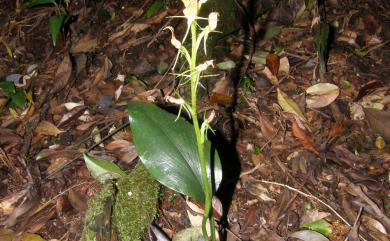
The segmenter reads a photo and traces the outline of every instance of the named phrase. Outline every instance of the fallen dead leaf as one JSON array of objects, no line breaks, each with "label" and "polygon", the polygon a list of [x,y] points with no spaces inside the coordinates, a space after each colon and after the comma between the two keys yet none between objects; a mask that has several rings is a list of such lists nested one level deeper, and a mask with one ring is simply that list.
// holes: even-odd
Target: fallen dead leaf
[{"label": "fallen dead leaf", "polygon": [[80,88],[81,89],[85,88],[88,90],[92,88],[92,87],[96,87],[110,75],[110,72],[113,65],[112,64],[108,57],[105,57],[103,63],[103,67],[96,71],[96,72],[93,77],[84,83]]},{"label": "fallen dead leaf", "polygon": [[280,60],[279,72],[278,73],[280,74],[289,75],[290,71],[290,66],[288,57],[284,56],[286,57],[282,57]]},{"label": "fallen dead leaf", "polygon": [[56,93],[61,90],[69,83],[72,73],[72,63],[69,54],[66,53],[63,60],[62,61],[57,70],[55,76],[55,83],[54,92]]},{"label": "fallen dead leaf", "polygon": [[74,191],[76,190],[70,189],[68,193],[68,199],[70,203],[73,207],[75,209],[80,212],[85,211],[87,208],[86,197],[82,194],[78,192]]},{"label": "fallen dead leaf", "polygon": [[340,92],[339,87],[333,84],[327,83],[319,83],[317,84],[312,86],[307,89],[306,92],[308,94],[306,98],[306,104],[308,108],[321,108],[327,106],[333,102],[338,96]]},{"label": "fallen dead leaf", "polygon": [[269,53],[266,58],[266,65],[272,74],[275,76],[278,74],[279,70],[280,63],[280,59],[278,55],[273,53]]},{"label": "fallen dead leaf", "polygon": [[55,125],[50,122],[46,121],[41,121],[36,128],[35,131],[39,134],[51,136],[57,136],[62,133],[65,131],[61,130],[55,126]]},{"label": "fallen dead leaf", "polygon": [[116,149],[119,149],[127,147],[131,145],[131,143],[129,141],[125,140],[115,140],[111,142],[106,145],[106,149],[110,151],[112,151]]},{"label": "fallen dead leaf", "polygon": [[277,89],[277,98],[278,104],[282,107],[283,111],[293,114],[299,119],[304,122],[307,122],[306,118],[296,102],[287,96],[287,94],[286,94],[278,88]]},{"label": "fallen dead leaf", "polygon": [[97,47],[98,43],[97,39],[92,36],[91,34],[86,34],[88,35],[83,36],[75,45],[71,47],[70,52],[73,54],[77,54],[90,52],[94,50]]},{"label": "fallen dead leaf", "polygon": [[302,129],[300,128],[298,124],[294,121],[292,125],[292,132],[294,136],[295,136],[305,149],[306,149],[316,154],[317,155],[319,155],[318,149],[315,143],[311,137]]},{"label": "fallen dead leaf", "polygon": [[328,241],[330,240],[321,234],[317,232],[309,230],[301,230],[303,231],[298,231],[291,234],[288,236],[291,237],[296,238],[305,241]]},{"label": "fallen dead leaf", "polygon": [[261,73],[265,75],[270,81],[273,85],[277,86],[279,81],[278,82],[278,78],[273,74],[272,73],[270,69],[266,66],[262,71]]},{"label": "fallen dead leaf", "polygon": [[300,226],[304,225],[304,224],[313,222],[318,220],[323,219],[329,216],[331,214],[327,212],[320,212],[320,211],[316,209],[314,210],[309,212],[304,215],[301,219]]},{"label": "fallen dead leaf", "polygon": [[335,124],[329,133],[328,136],[329,139],[336,137],[341,134],[344,130],[344,127],[342,123],[340,122],[336,122]]},{"label": "fallen dead leaf", "polygon": [[390,112],[388,111],[379,110],[372,108],[363,108],[364,114],[365,114],[365,118],[368,122],[371,129],[378,134],[380,134],[386,141],[390,141]]},{"label": "fallen dead leaf", "polygon": [[233,98],[231,96],[215,93],[213,93],[209,98],[209,102],[212,104],[227,105],[231,105],[233,101]]}]

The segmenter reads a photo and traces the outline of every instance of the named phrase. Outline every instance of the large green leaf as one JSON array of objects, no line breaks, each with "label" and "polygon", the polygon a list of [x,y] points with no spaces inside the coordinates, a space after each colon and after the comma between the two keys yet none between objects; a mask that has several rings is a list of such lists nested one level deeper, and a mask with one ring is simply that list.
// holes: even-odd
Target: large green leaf
[{"label": "large green leaf", "polygon": [[[139,156],[141,160],[154,178],[164,185],[176,191],[191,197],[203,203],[204,199],[202,176],[196,139],[192,125],[182,118],[178,118],[175,122],[176,116],[167,112],[152,104],[137,102],[129,102],[128,106],[130,125],[132,132],[133,140]],[[205,146],[205,158],[206,158],[209,180],[211,175],[210,167],[211,165],[214,172],[213,178],[215,185],[215,191],[218,187],[222,178],[222,172],[220,160],[217,152],[211,152],[211,142],[206,141]]]}]

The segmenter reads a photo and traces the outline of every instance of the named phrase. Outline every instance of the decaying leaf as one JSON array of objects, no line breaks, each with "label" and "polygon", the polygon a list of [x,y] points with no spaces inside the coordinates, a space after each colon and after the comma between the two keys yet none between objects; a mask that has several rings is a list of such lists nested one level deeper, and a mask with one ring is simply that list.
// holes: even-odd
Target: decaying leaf
[{"label": "decaying leaf", "polygon": [[328,241],[330,240],[321,234],[317,232],[309,230],[301,230],[303,231],[298,231],[293,233],[290,235],[288,236],[295,238],[305,241]]},{"label": "decaying leaf", "polygon": [[271,72],[272,74],[276,76],[278,74],[279,70],[280,63],[280,59],[278,55],[273,53],[269,53],[266,58],[266,65]]},{"label": "decaying leaf", "polygon": [[64,58],[58,68],[55,75],[55,91],[53,92],[57,92],[63,89],[69,82],[71,77],[72,71],[72,63],[69,54],[65,54]]},{"label": "decaying leaf", "polygon": [[73,46],[72,45],[70,52],[74,54],[77,54],[90,52],[94,50],[97,47],[98,43],[97,39],[95,38],[93,38],[93,36],[89,34],[88,34],[84,36]]},{"label": "decaying leaf", "polygon": [[310,223],[317,220],[323,219],[329,216],[331,214],[327,212],[322,212],[316,209],[314,210],[309,212],[304,215],[301,219],[301,221],[300,226],[301,226],[306,223]]},{"label": "decaying leaf", "polygon": [[280,60],[279,72],[278,73],[280,74],[289,75],[290,71],[290,65],[288,57],[284,56],[286,57],[282,57]]},{"label": "decaying leaf", "polygon": [[363,108],[366,120],[367,120],[371,129],[375,132],[381,135],[386,141],[390,141],[390,112],[388,111],[379,110],[372,108]]},{"label": "decaying leaf", "polygon": [[72,189],[70,189],[68,193],[68,199],[73,208],[79,212],[81,212],[87,210],[87,204],[85,195],[76,191]]},{"label": "decaying leaf", "polygon": [[321,108],[326,106],[332,103],[338,96],[340,92],[339,87],[333,84],[327,83],[319,83],[317,84],[312,86],[307,89],[306,92],[308,95],[306,98],[306,103],[308,108]]},{"label": "decaying leaf", "polygon": [[35,130],[38,133],[44,135],[54,136],[58,136],[60,134],[64,132],[65,131],[61,130],[55,126],[55,125],[50,122],[46,121],[43,121],[39,123]]},{"label": "decaying leaf", "polygon": [[301,110],[298,105],[298,104],[294,103],[296,102],[290,98],[282,91],[278,88],[277,91],[277,98],[278,104],[282,107],[283,111],[293,114],[301,120],[301,121],[306,122],[307,122],[306,118]]},{"label": "decaying leaf", "polygon": [[318,149],[314,141],[304,130],[300,128],[298,124],[294,121],[292,125],[292,131],[293,135],[297,138],[304,148],[316,154],[317,155],[319,155]]},{"label": "decaying leaf", "polygon": [[273,85],[277,86],[279,81],[278,82],[278,78],[272,73],[270,69],[266,66],[262,71],[261,73],[265,75],[270,81]]}]

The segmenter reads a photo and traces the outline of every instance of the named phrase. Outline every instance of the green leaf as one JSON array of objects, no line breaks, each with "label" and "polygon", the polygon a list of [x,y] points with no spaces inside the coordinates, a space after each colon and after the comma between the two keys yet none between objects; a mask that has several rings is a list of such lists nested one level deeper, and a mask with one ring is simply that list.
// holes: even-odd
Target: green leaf
[{"label": "green leaf", "polygon": [[147,16],[147,18],[149,18],[155,15],[162,9],[167,5],[162,1],[155,1],[148,9],[146,14]]},{"label": "green leaf", "polygon": [[315,38],[317,51],[319,56],[319,60],[320,62],[324,62],[325,60],[325,54],[327,50],[327,46],[329,35],[329,33],[330,29],[329,24],[323,22],[319,24],[318,24]]},{"label": "green leaf", "polygon": [[[201,202],[204,202],[204,196],[201,167],[198,152],[196,139],[192,125],[182,118],[178,118],[175,122],[176,116],[167,112],[152,104],[137,102],[129,102],[128,106],[130,125],[132,132],[134,144],[141,160],[152,176],[158,181],[164,185],[178,192],[193,198]],[[210,181],[211,178],[210,163],[212,163],[213,174],[213,180],[215,184],[215,191],[218,187],[222,178],[222,172],[220,160],[217,152],[211,152],[211,143],[206,140],[205,145],[205,157],[207,164],[207,170]]]},{"label": "green leaf", "polygon": [[23,8],[31,8],[35,6],[50,4],[56,5],[56,4],[55,0],[32,0],[34,1],[27,2],[22,5]]},{"label": "green leaf", "polygon": [[298,105],[291,99],[282,91],[278,88],[277,91],[277,98],[278,104],[282,107],[283,111],[288,112],[295,115],[296,116],[302,121],[305,122],[307,121],[304,115]]},{"label": "green leaf", "polygon": [[332,233],[332,229],[330,224],[323,219],[320,219],[309,223],[303,224],[302,227],[318,232],[322,234],[327,237],[330,237]]},{"label": "green leaf", "polygon": [[342,88],[344,89],[348,89],[352,87],[352,85],[349,81],[345,80],[342,80],[340,83]]},{"label": "green leaf", "polygon": [[64,24],[64,20],[69,16],[65,15],[60,15],[58,16],[51,16],[49,19],[49,29],[52,39],[53,46],[56,46],[57,41],[60,31]]},{"label": "green leaf", "polygon": [[3,81],[1,82],[0,83],[0,89],[1,89],[8,94],[15,94],[16,90],[13,82],[9,81]]},{"label": "green leaf", "polygon": [[162,75],[163,74],[168,70],[169,66],[164,60],[160,60],[160,61],[157,67],[157,72]]},{"label": "green leaf", "polygon": [[17,89],[15,93],[16,94],[12,94],[11,97],[10,107],[12,108],[14,107],[25,108],[25,107],[27,103],[26,92],[25,93],[24,89]]},{"label": "green leaf", "polygon": [[280,33],[283,28],[283,26],[282,25],[278,26],[280,25],[276,26],[275,26],[268,28],[270,29],[267,29],[264,35],[264,37],[265,39],[269,39],[274,37]]},{"label": "green leaf", "polygon": [[103,183],[107,180],[110,180],[119,178],[128,175],[123,171],[115,164],[106,160],[98,159],[88,155],[84,153],[83,156],[87,167],[91,173],[92,176],[97,179]]}]

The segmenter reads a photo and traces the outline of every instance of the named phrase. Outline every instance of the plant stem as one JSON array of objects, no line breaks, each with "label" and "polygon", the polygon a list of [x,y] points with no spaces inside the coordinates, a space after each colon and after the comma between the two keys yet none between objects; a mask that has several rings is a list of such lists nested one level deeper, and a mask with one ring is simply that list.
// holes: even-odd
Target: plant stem
[{"label": "plant stem", "polygon": [[205,138],[202,134],[198,119],[197,112],[197,92],[198,82],[200,77],[200,73],[196,70],[197,50],[197,28],[196,21],[191,22],[191,36],[192,42],[191,61],[190,65],[191,87],[191,110],[190,110],[197,142],[198,151],[201,167],[203,187],[205,196],[205,207],[204,214],[202,222],[202,230],[203,236],[205,241],[209,241],[209,239],[206,226],[208,218],[210,222],[211,238],[212,241],[215,241],[215,227],[214,221],[211,210],[212,208],[212,198],[211,189],[208,178],[204,150]]}]

